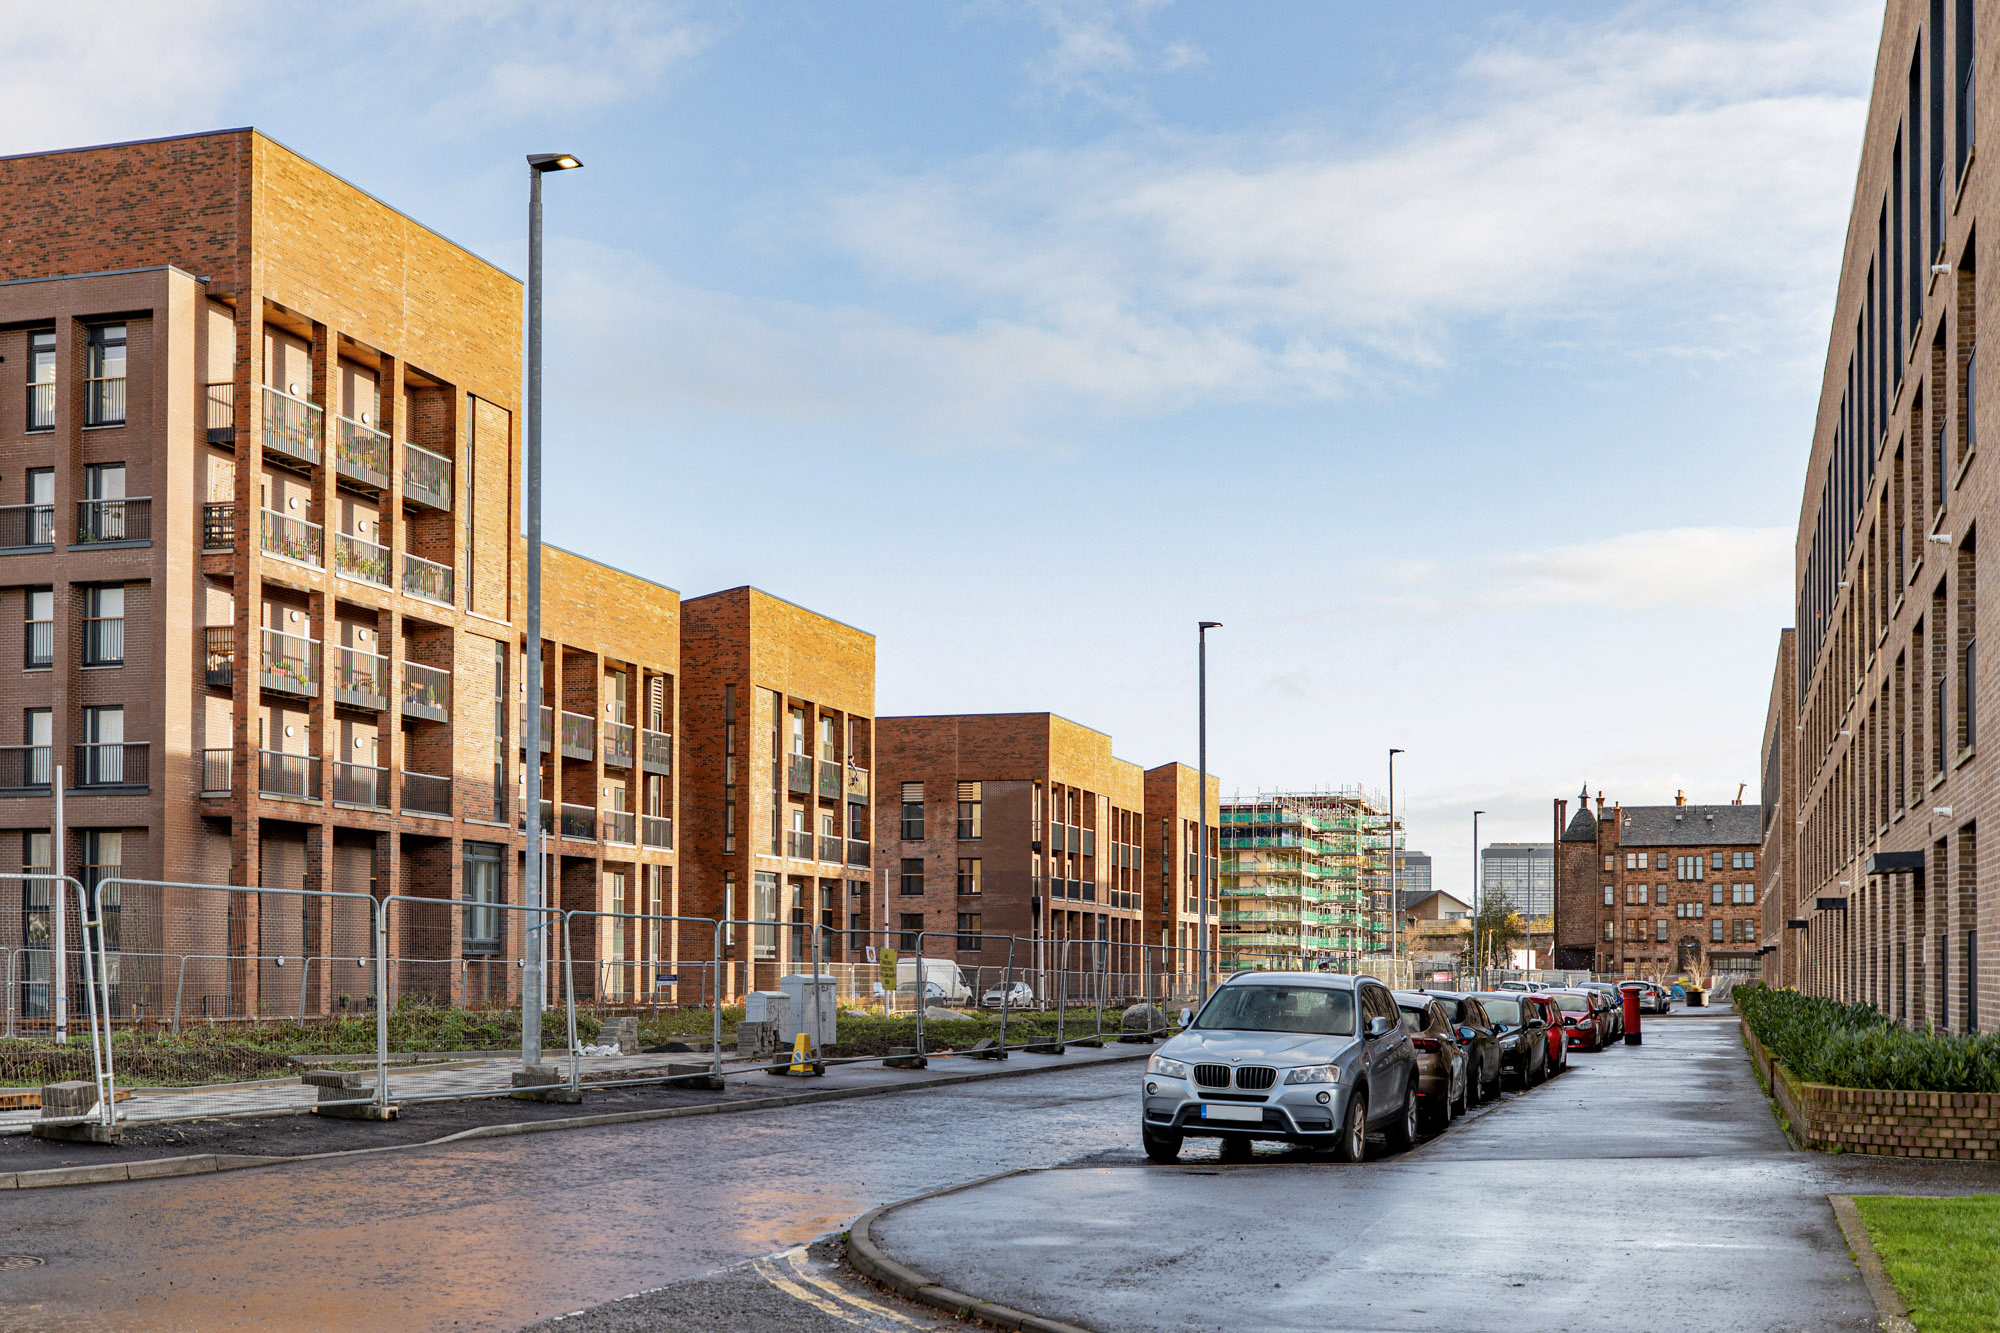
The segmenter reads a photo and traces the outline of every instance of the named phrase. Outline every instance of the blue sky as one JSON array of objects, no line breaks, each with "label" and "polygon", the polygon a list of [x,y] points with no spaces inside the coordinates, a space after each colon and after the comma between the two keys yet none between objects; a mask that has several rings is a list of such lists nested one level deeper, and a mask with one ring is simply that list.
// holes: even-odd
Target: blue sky
[{"label": "blue sky", "polygon": [[1212,617],[1210,757],[1226,791],[1383,781],[1385,747],[1402,745],[1398,791],[1446,886],[1468,882],[1471,809],[1490,839],[1546,837],[1550,797],[1587,783],[1631,804],[1751,793],[1777,630],[1789,621],[1791,541],[1881,12],[1851,0],[1683,4],[898,2],[535,5],[504,0],[318,5],[114,5],[99,24],[20,5],[0,65],[0,152],[253,124],[513,271],[524,270],[523,152],[568,149],[589,165],[549,186],[549,538],[694,593],[749,581],[878,634],[881,713],[1051,709],[1113,733],[1118,753],[1145,764],[1194,757],[1193,622]]}]

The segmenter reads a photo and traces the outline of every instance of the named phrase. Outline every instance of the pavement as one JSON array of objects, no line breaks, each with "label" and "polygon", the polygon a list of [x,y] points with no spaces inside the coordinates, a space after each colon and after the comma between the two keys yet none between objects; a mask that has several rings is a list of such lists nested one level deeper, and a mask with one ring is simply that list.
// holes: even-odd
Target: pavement
[{"label": "pavement", "polygon": [[[1571,1071],[1402,1154],[1345,1166],[1299,1151],[1264,1146],[1244,1165],[1204,1159],[1153,1167],[1128,1148],[1079,1166],[1034,1171],[892,1209],[871,1227],[879,1250],[937,1284],[1026,1312],[1102,1330],[1627,1330],[1656,1327],[1864,1333],[1877,1317],[1829,1206],[1827,1194],[2000,1192],[2000,1166],[1792,1152],[1751,1072],[1733,1012],[1719,1009],[1647,1018],[1643,1045],[1573,1056]],[[1136,1138],[1136,1098],[1126,1105],[1122,1139]]]}]

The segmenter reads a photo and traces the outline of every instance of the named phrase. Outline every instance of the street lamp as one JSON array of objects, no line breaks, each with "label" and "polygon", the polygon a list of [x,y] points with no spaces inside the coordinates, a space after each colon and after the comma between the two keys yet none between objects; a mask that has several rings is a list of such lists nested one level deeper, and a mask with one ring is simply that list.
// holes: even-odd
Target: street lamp
[{"label": "street lamp", "polygon": [[524,892],[527,922],[523,965],[521,1058],[525,1069],[541,1065],[541,1008],[544,990],[543,959],[546,944],[543,919],[540,728],[541,701],[542,431],[542,178],[548,173],[581,168],[581,160],[568,153],[539,153],[526,156],[530,170],[526,459],[527,483],[527,580],[526,677],[536,688],[524,707],[523,736],[526,759],[526,857]]},{"label": "street lamp", "polygon": [[1472,858],[1474,883],[1472,892],[1473,902],[1473,961],[1477,974],[1475,989],[1483,989],[1484,974],[1483,957],[1480,951],[1480,924],[1479,819],[1486,812],[1476,809],[1473,813],[1473,841]]},{"label": "street lamp", "polygon": [[1390,879],[1390,961],[1392,982],[1394,978],[1394,965],[1399,953],[1398,944],[1400,909],[1397,888],[1398,855],[1396,841],[1397,826],[1395,816],[1394,783],[1394,760],[1396,755],[1403,753],[1403,749],[1391,747],[1388,752],[1389,855]]},{"label": "street lamp", "polygon": [[1205,636],[1208,629],[1222,627],[1221,622],[1199,621],[1198,626],[1198,787],[1197,796],[1199,811],[1197,866],[1198,944],[1198,964],[1202,1000],[1206,1000],[1209,988],[1209,939],[1208,834],[1206,788],[1206,699]]}]

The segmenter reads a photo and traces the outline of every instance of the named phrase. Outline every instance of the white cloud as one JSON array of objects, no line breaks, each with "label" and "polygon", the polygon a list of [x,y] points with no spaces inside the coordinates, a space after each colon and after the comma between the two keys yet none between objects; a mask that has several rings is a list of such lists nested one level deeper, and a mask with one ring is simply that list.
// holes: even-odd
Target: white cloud
[{"label": "white cloud", "polygon": [[1625,533],[1586,543],[1548,546],[1457,561],[1424,560],[1393,563],[1382,571],[1409,596],[1450,601],[1454,606],[1573,606],[1639,610],[1680,607],[1701,607],[1731,610],[1782,608],[1793,577],[1794,533],[1787,528],[1685,527]]},{"label": "white cloud", "polygon": [[1162,0],[1034,0],[1032,8],[1055,38],[1051,46],[1027,66],[1031,87],[1039,95],[1059,98],[1076,94],[1123,114],[1143,118],[1147,112],[1144,100],[1134,91],[1132,79],[1147,73],[1172,73],[1200,65],[1206,59],[1198,47],[1184,41],[1171,41],[1150,49],[1143,34],[1148,17],[1165,6]]}]

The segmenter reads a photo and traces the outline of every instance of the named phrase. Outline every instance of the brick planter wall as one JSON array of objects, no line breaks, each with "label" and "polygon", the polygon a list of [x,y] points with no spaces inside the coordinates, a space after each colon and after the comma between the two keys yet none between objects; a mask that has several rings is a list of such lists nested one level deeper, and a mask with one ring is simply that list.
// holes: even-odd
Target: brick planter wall
[{"label": "brick planter wall", "polygon": [[1899,1091],[1848,1088],[1801,1082],[1771,1056],[1743,1020],[1741,1024],[1744,1043],[1761,1078],[1787,1120],[1796,1143],[1809,1149],[1927,1158],[2000,1159],[2000,1094]]}]

